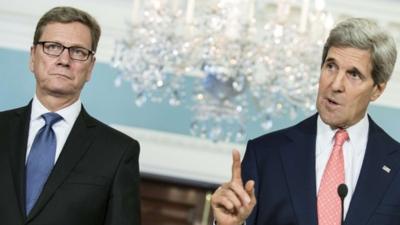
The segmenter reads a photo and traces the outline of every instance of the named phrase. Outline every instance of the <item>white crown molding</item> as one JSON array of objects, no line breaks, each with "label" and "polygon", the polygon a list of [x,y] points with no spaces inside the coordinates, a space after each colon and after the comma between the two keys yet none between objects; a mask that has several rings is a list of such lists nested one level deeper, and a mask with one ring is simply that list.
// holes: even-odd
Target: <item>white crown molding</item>
[{"label": "white crown molding", "polygon": [[[57,1],[47,0],[25,1],[21,0],[5,1],[0,1],[0,47],[28,51],[32,43],[33,35],[37,20],[44,12],[53,7],[59,5],[68,5],[78,7],[89,12],[97,18],[102,28],[102,35],[96,55],[99,62],[109,63],[113,53],[115,41],[119,39],[125,35],[125,28],[130,16],[133,1],[127,0],[116,0],[112,1],[102,0],[93,1],[63,0]],[[336,17],[347,16],[355,16],[372,18],[383,24],[389,24],[395,27],[400,31],[400,2],[392,0],[375,1],[369,0],[354,0],[350,1],[346,0],[327,0],[327,7]],[[400,108],[400,68],[396,68],[396,71],[385,92],[374,104]],[[399,67],[400,63],[396,65]]]},{"label": "white crown molding", "polygon": [[121,38],[125,33],[125,26],[130,16],[131,2],[127,0],[105,1],[107,0],[89,1],[81,1],[73,0],[65,1],[37,0],[33,2],[17,0],[11,1],[0,1],[0,31],[3,35],[0,35],[0,47],[28,51],[32,44],[33,36],[36,24],[40,17],[48,10],[56,6],[63,5],[74,6],[89,12],[97,19],[102,29],[102,36],[100,40],[96,56],[99,61],[109,63],[112,56],[115,40]]},{"label": "white crown molding", "polygon": [[244,145],[225,143],[214,143],[210,141],[188,136],[163,132],[139,128],[113,124],[111,126],[120,131],[135,139],[140,140],[141,151],[140,156],[140,169],[142,173],[155,174],[163,176],[180,178],[186,180],[200,181],[206,183],[219,184],[229,180],[231,173],[231,153],[232,149],[237,149],[243,154],[245,147]]},{"label": "white crown molding", "polygon": [[327,10],[331,11],[335,15],[343,16],[362,17],[374,19],[380,23],[386,24],[389,23],[395,23],[400,24],[400,20],[399,16],[400,10],[400,2],[396,0],[341,0],[326,0]]}]

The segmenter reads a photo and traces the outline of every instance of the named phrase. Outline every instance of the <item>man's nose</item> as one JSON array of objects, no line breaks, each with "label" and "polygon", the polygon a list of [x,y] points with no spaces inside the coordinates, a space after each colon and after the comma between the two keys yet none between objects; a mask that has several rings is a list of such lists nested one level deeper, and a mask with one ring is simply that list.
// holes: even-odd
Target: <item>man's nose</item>
[{"label": "man's nose", "polygon": [[69,49],[65,48],[64,48],[60,55],[58,57],[58,61],[64,64],[68,64],[69,63],[71,59],[69,53]]},{"label": "man's nose", "polygon": [[345,78],[346,74],[345,71],[339,71],[333,79],[331,84],[332,88],[334,91],[338,91],[340,92],[344,91],[345,85],[344,86]]}]

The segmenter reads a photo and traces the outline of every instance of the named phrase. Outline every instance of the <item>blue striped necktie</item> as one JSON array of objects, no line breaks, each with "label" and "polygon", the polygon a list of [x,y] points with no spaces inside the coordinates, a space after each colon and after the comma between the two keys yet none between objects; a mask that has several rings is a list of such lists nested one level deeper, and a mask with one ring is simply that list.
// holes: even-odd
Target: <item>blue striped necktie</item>
[{"label": "blue striped necktie", "polygon": [[54,124],[62,119],[62,117],[56,113],[49,112],[42,115],[42,116],[45,121],[45,125],[40,129],[36,135],[31,148],[26,165],[26,214],[28,215],[31,210],[35,204],[40,195],[49,175],[54,165],[56,148],[56,137],[52,127]]}]

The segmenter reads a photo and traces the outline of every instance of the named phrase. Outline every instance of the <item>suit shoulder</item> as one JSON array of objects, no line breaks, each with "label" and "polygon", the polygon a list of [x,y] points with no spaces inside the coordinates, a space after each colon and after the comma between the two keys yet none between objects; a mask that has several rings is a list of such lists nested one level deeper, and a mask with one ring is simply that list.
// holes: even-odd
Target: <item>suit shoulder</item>
[{"label": "suit shoulder", "polygon": [[[391,136],[382,128],[377,124],[370,118],[370,134],[371,132],[373,136],[375,134],[379,135],[379,139],[385,143],[394,147],[399,150],[400,150],[400,143]],[[372,138],[371,135],[370,138]]]},{"label": "suit shoulder", "polygon": [[0,111],[0,120],[3,121],[3,120],[7,120],[16,114],[23,112],[25,109],[26,111],[26,106],[22,107],[6,110],[4,111]]},{"label": "suit shoulder", "polygon": [[249,141],[248,144],[249,145],[256,147],[256,146],[264,148],[271,148],[275,149],[279,146],[285,145],[293,141],[293,140],[297,140],[303,138],[311,138],[316,137],[317,115],[316,113],[312,116],[307,118],[292,126],[265,134]]},{"label": "suit shoulder", "polygon": [[7,115],[11,115],[19,111],[20,111],[26,107],[20,107],[18,108],[10,109],[2,111],[0,111],[0,116]]},{"label": "suit shoulder", "polygon": [[316,134],[316,115],[313,116],[301,121],[298,123],[292,126],[282,129],[271,132],[258,137],[250,141],[255,142],[261,142],[276,143],[282,141],[286,142],[291,138],[289,137],[293,135],[306,134]]},{"label": "suit shoulder", "polygon": [[400,143],[391,136],[388,134],[382,129],[382,133],[383,132],[385,137],[386,137],[387,142],[394,146],[396,146],[400,151]]},{"label": "suit shoulder", "polygon": [[139,145],[138,141],[124,133],[100,121],[95,118],[91,117],[92,119],[96,124],[99,130],[99,131],[102,135],[107,137],[108,139],[112,139],[119,142],[124,143],[132,143],[135,145],[139,146]]},{"label": "suit shoulder", "polygon": [[289,127],[289,128],[282,129],[267,133],[249,141],[257,144],[264,144],[281,142],[288,141],[288,137],[287,135],[293,127]]}]

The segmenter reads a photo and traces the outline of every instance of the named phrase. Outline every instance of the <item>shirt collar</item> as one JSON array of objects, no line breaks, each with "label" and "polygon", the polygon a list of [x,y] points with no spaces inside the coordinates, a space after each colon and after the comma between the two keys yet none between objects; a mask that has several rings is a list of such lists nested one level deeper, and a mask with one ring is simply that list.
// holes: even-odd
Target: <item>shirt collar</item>
[{"label": "shirt collar", "polygon": [[[357,154],[364,150],[358,147],[357,146],[368,138],[369,122],[367,114],[365,114],[363,118],[358,122],[352,126],[346,129],[349,136],[349,142],[355,150],[356,155]],[[329,125],[324,123],[318,114],[317,125],[317,137],[319,142],[324,144],[324,146],[333,146],[334,142],[334,138],[335,134],[338,129],[332,129]],[[330,148],[321,148],[316,151],[330,150]],[[316,152],[317,155],[322,152]]]},{"label": "shirt collar", "polygon": [[[69,124],[73,124],[77,118],[82,108],[80,99],[79,99],[72,104],[66,107],[55,112],[61,116],[62,116],[63,120],[64,121]],[[32,102],[31,121],[37,120],[41,119],[42,114],[50,112],[40,101],[37,97],[36,95],[35,95]]]},{"label": "shirt collar", "polygon": [[356,146],[363,146],[360,144],[364,142],[368,139],[369,127],[369,122],[367,114],[364,115],[364,116],[359,122],[352,126],[346,129],[349,135],[350,141],[350,143],[357,154],[361,152],[362,152],[363,149]]}]

